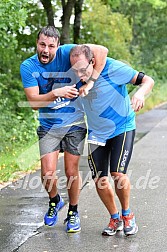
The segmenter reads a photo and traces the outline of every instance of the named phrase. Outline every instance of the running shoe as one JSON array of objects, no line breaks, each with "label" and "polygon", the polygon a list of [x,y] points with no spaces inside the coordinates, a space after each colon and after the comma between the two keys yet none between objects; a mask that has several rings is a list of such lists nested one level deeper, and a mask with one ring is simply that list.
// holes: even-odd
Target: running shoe
[{"label": "running shoe", "polygon": [[48,211],[45,215],[44,220],[45,225],[52,226],[53,226],[57,223],[58,219],[58,212],[64,205],[64,201],[62,197],[60,197],[60,201],[56,204],[57,203],[51,202],[49,203],[49,207]]},{"label": "running shoe", "polygon": [[108,236],[112,236],[113,235],[118,231],[122,231],[123,229],[123,221],[119,219],[116,219],[110,218],[110,222],[106,228],[102,231],[102,235]]},{"label": "running shoe", "polygon": [[132,211],[129,215],[125,216],[123,216],[121,217],[124,223],[124,234],[128,236],[129,235],[133,235],[137,233],[138,231],[138,226],[136,225],[134,213]]},{"label": "running shoe", "polygon": [[67,218],[64,220],[64,224],[67,223],[66,230],[68,233],[72,233],[79,232],[81,229],[80,223],[80,219],[78,213],[78,212],[71,211],[67,214]]}]

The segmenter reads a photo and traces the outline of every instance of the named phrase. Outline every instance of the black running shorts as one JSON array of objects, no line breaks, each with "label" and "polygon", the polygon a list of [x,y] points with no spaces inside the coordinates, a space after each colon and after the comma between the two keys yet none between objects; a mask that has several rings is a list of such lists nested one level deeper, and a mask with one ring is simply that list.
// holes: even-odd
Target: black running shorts
[{"label": "black running shorts", "polygon": [[88,161],[90,169],[92,173],[92,177],[93,179],[99,177],[108,176],[109,166],[110,168],[110,173],[115,172],[123,173],[126,174],[127,169],[129,162],[130,161],[133,148],[134,139],[135,135],[135,130],[125,132],[113,138],[107,140],[105,146],[101,146],[93,144],[88,144]]}]

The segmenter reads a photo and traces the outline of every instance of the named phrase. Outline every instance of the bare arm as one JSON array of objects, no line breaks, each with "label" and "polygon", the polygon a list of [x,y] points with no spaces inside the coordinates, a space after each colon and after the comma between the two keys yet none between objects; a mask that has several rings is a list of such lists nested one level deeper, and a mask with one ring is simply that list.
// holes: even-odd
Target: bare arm
[{"label": "bare arm", "polygon": [[89,46],[94,55],[95,61],[94,69],[92,74],[92,78],[97,79],[102,71],[106,63],[106,58],[108,53],[108,49],[106,47],[99,45],[91,44],[87,44],[85,45]]},{"label": "bare arm", "polygon": [[[106,63],[106,58],[108,53],[108,49],[106,47],[99,45],[91,44],[87,44],[85,45],[89,46],[94,55],[95,61],[95,63],[92,75],[91,77],[96,80],[99,76],[103,69]],[[89,90],[93,87],[94,83],[94,81],[90,80],[86,84],[81,87],[79,91],[80,95],[84,96],[88,94]]]},{"label": "bare arm", "polygon": [[40,107],[44,107],[48,106],[49,103],[53,102],[56,98],[60,97],[69,98],[71,99],[79,95],[79,93],[77,89],[76,90],[75,85],[71,85],[73,86],[67,86],[60,88],[55,89],[45,94],[39,94],[39,87],[37,86],[33,87],[25,88],[24,89],[27,99],[29,102],[31,107],[35,110],[39,109]]},{"label": "bare arm", "polygon": [[[135,112],[137,112],[142,108],[143,108],[145,101],[145,97],[152,89],[154,85],[154,80],[150,77],[146,75],[145,74],[142,80],[142,84],[141,82],[140,87],[137,91],[133,96],[131,100],[132,104],[132,106]],[[138,72],[134,77],[131,82],[133,84],[135,84],[138,74]]]}]

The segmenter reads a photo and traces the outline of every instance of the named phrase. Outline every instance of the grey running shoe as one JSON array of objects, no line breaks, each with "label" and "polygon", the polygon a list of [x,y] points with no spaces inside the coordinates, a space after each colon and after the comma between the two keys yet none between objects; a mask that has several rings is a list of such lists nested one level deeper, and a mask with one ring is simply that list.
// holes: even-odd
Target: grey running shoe
[{"label": "grey running shoe", "polygon": [[126,236],[131,235],[133,235],[137,233],[138,231],[138,226],[136,225],[134,213],[132,211],[129,215],[125,216],[123,216],[121,217],[124,223],[124,233]]},{"label": "grey running shoe", "polygon": [[106,228],[102,231],[102,235],[108,236],[112,236],[113,235],[118,231],[124,230],[123,229],[123,221],[119,219],[116,219],[110,218],[110,222]]}]

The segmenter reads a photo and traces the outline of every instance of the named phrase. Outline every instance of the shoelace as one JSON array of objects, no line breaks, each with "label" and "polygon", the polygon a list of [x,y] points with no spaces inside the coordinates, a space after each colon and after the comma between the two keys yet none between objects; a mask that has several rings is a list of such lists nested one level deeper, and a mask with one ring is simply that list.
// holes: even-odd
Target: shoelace
[{"label": "shoelace", "polygon": [[53,207],[52,203],[49,207],[48,214],[48,216],[52,217],[55,213],[54,212],[56,206],[54,205]]},{"label": "shoelace", "polygon": [[108,226],[111,228],[116,228],[116,227],[118,223],[118,219],[112,219],[111,217],[110,222]]},{"label": "shoelace", "polygon": [[122,218],[124,222],[124,226],[126,227],[130,226],[130,220],[133,218],[130,216],[122,216]]},{"label": "shoelace", "polygon": [[72,224],[76,223],[75,222],[75,215],[73,213],[72,215],[68,215],[66,219],[64,220],[64,224],[68,221]]}]

